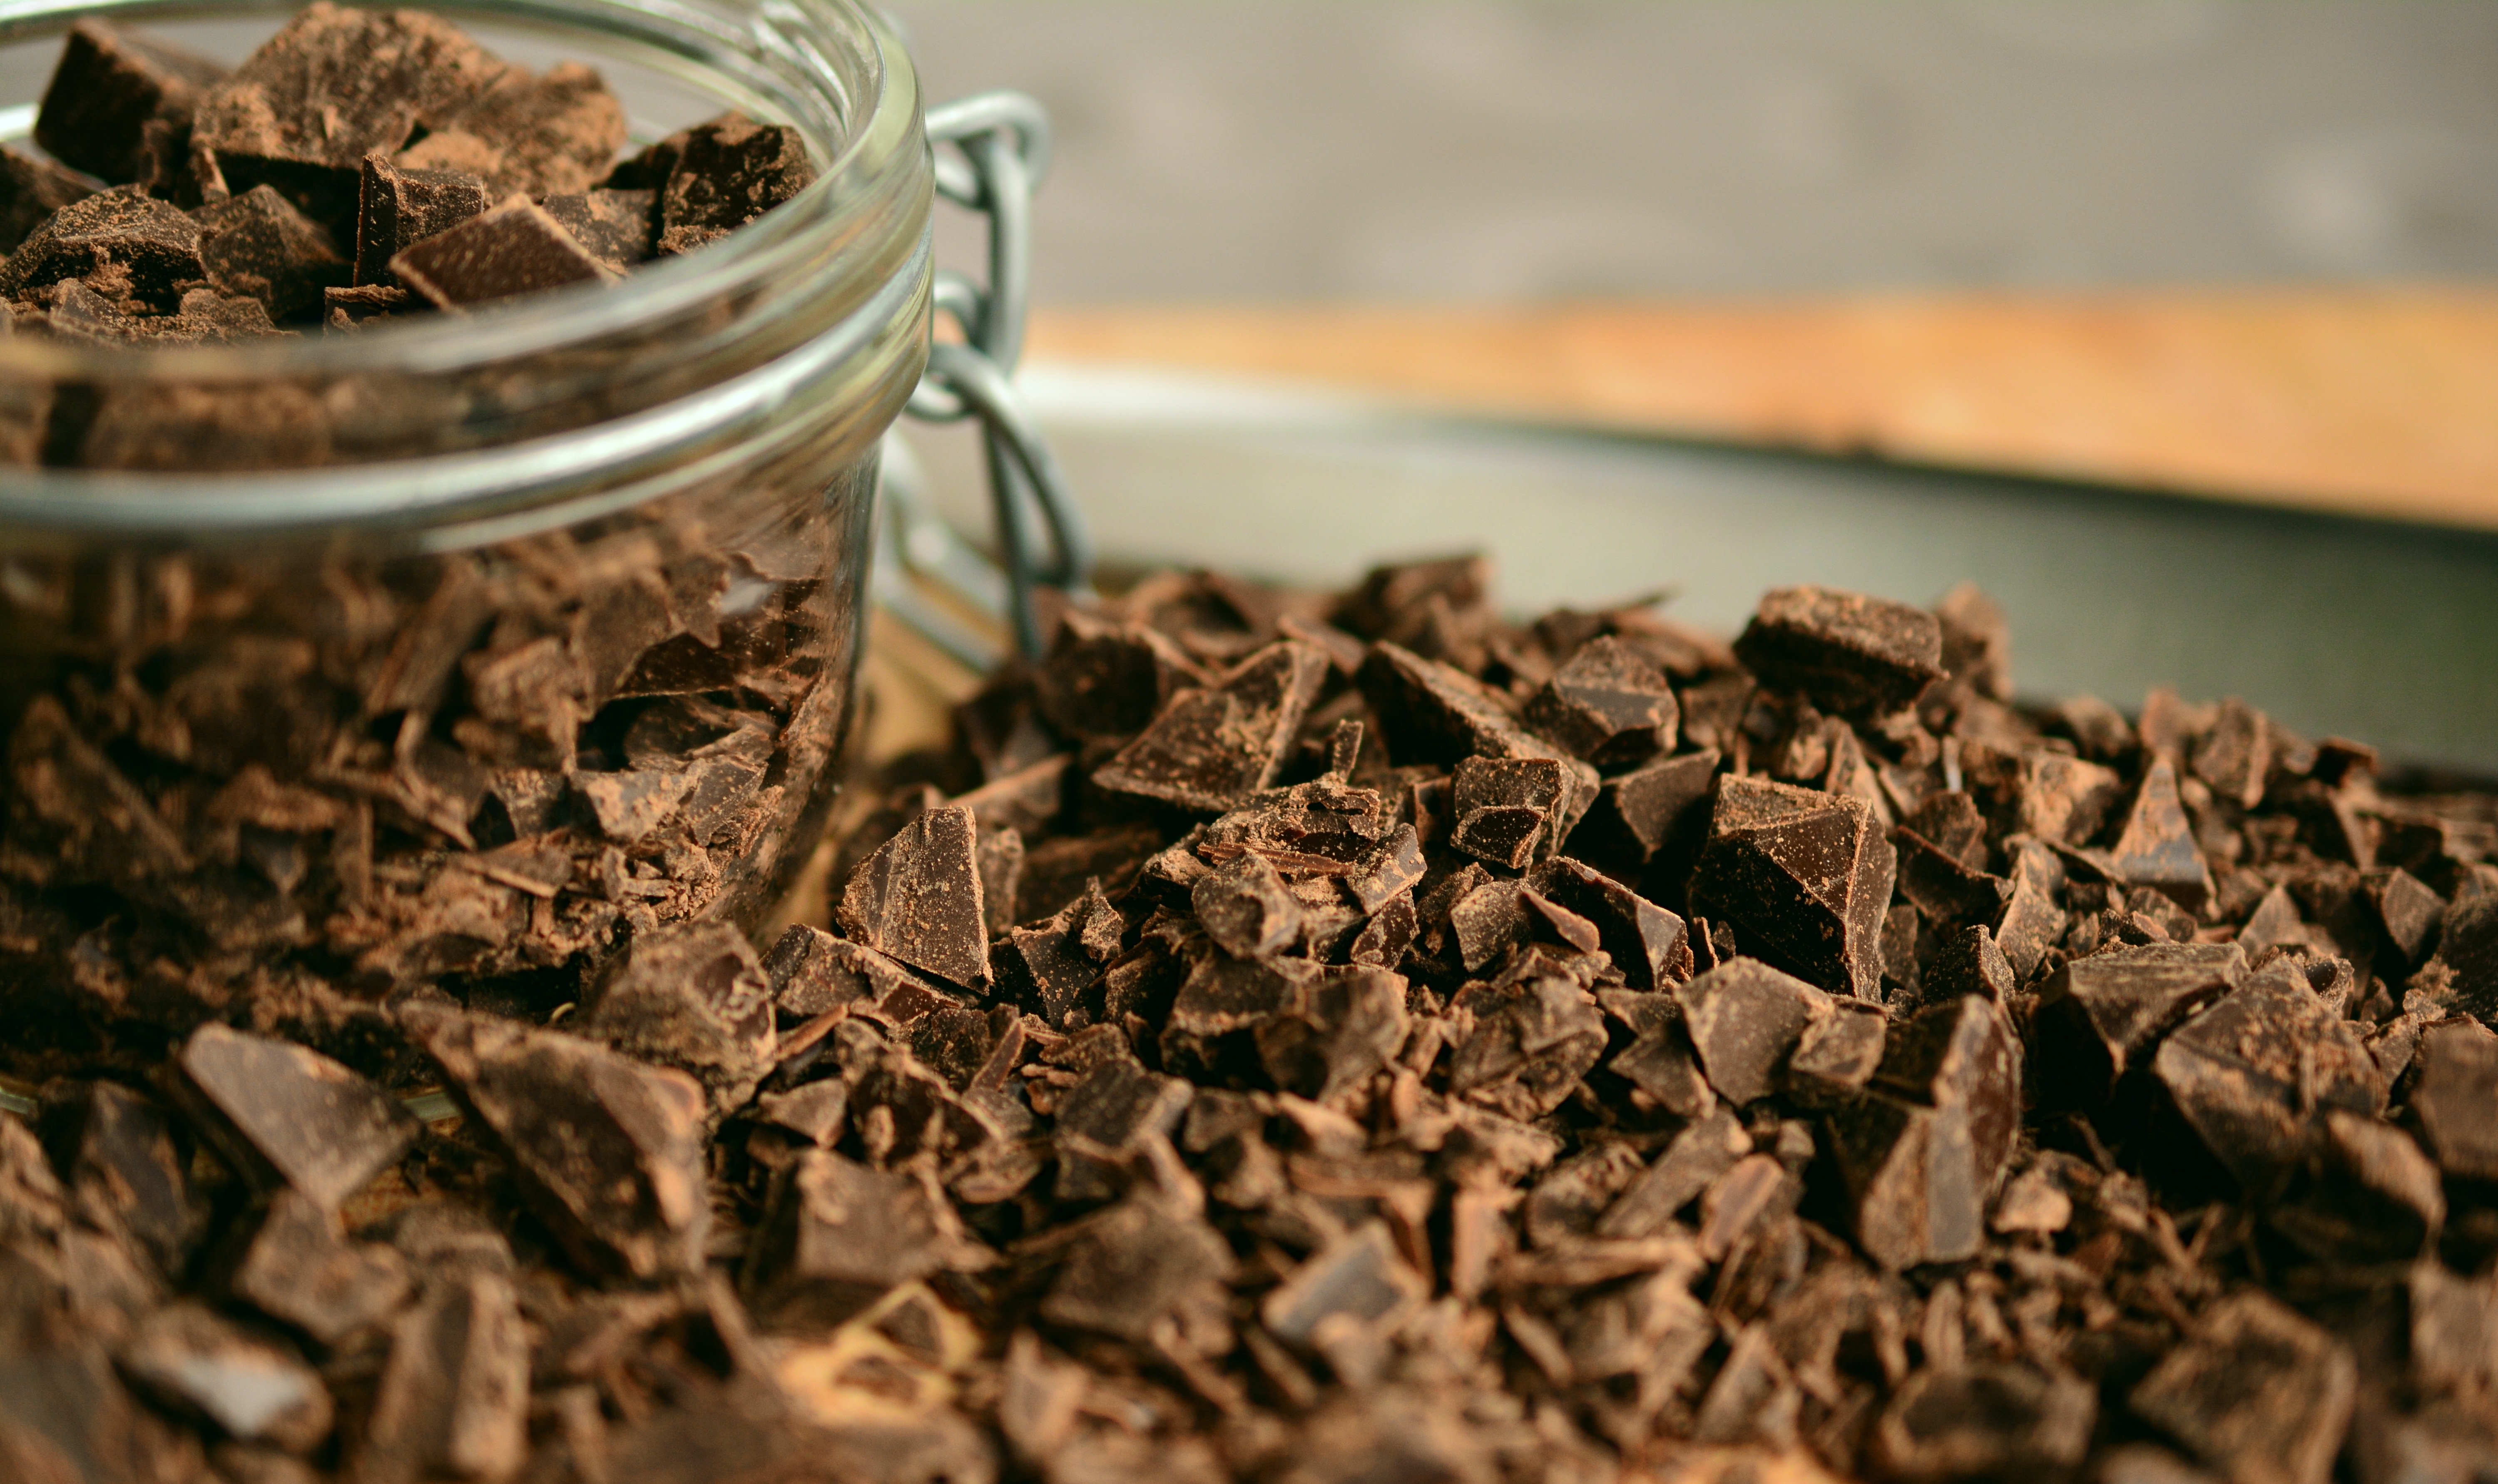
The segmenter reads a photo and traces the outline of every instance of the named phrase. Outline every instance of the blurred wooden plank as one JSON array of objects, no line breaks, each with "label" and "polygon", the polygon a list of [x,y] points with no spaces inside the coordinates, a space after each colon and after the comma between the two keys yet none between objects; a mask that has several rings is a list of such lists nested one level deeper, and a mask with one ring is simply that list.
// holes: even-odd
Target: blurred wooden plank
[{"label": "blurred wooden plank", "polygon": [[1053,308],[1036,311],[1029,344],[1034,360],[1174,368],[1337,385],[1445,408],[1816,451],[1871,453],[1902,460],[2114,483],[2381,518],[2498,529],[2498,289],[2426,288],[2194,291],[2060,296],[1885,296],[1791,302],[1595,303],[1526,309],[1297,306]]}]

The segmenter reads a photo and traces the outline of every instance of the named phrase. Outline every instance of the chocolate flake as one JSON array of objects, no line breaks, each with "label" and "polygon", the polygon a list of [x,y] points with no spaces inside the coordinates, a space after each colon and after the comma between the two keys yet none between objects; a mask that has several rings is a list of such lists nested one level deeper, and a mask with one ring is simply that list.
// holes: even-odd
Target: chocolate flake
[{"label": "chocolate flake", "polygon": [[986,984],[990,974],[982,888],[977,861],[975,819],[970,809],[951,805],[923,812],[857,867],[842,895],[838,909],[845,930],[859,941],[903,963],[966,988]]}]

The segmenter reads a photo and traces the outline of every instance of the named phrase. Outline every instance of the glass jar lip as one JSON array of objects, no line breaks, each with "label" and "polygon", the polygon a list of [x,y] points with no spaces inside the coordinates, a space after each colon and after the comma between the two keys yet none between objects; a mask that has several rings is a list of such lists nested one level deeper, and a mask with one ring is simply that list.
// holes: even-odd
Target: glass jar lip
[{"label": "glass jar lip", "polygon": [[[548,353],[667,319],[750,285],[771,282],[824,237],[844,235],[879,209],[878,192],[858,188],[891,169],[896,151],[925,151],[917,78],[900,38],[877,8],[854,0],[761,0],[756,23],[770,31],[848,30],[866,38],[868,98],[849,100],[849,126],[809,185],[787,203],[699,251],[644,266],[620,284],[560,291],[464,315],[435,315],[353,335],[320,334],[226,346],[126,347],[0,335],[0,367],[24,377],[63,381],[234,383],[380,371],[440,373],[522,355]],[[417,0],[417,8],[447,16],[586,26],[683,58],[700,36],[746,48],[758,37],[723,38],[707,18],[669,0]],[[0,44],[86,18],[295,10],[298,4],[201,3],[197,0],[104,0],[65,5],[39,0],[0,0]],[[782,45],[802,55],[806,48],[785,34]]]}]

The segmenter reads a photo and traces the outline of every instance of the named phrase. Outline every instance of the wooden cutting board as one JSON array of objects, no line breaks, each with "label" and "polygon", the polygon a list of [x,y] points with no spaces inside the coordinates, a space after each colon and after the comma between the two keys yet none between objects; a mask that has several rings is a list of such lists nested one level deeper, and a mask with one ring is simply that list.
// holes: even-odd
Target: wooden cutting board
[{"label": "wooden cutting board", "polygon": [[1029,344],[1034,361],[1178,369],[1347,387],[1431,408],[2198,493],[2375,518],[2498,530],[2498,288],[2300,288],[2061,295],[1900,295],[1772,302],[1611,302],[1535,308],[1255,306],[1048,308],[1035,311]]}]

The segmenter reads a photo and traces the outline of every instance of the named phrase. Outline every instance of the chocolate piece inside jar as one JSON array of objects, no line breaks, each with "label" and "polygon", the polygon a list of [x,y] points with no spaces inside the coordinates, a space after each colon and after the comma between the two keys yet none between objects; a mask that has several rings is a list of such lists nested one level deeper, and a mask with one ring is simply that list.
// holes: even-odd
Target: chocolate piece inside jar
[{"label": "chocolate piece inside jar", "polygon": [[[2012,703],[2006,638],[1953,639],[1988,608],[1961,591],[1930,615],[1841,593],[1779,594],[1731,653],[1644,609],[1504,621],[1479,562],[1386,568],[1340,599],[1165,577],[1065,620],[1046,658],[988,681],[948,743],[861,773],[835,871],[768,946],[721,922],[631,921],[628,951],[560,999],[447,961],[501,911],[557,933],[684,889],[653,867],[707,820],[717,843],[779,779],[773,686],[665,687],[735,644],[689,601],[745,578],[674,557],[581,580],[562,637],[512,621],[507,573],[483,562],[400,593],[367,649],[280,639],[217,670],[98,664],[44,691],[12,736],[7,941],[54,955],[10,983],[81,995],[76,1030],[0,1042],[0,1067],[41,1104],[31,1124],[0,1116],[3,1457],[73,1440],[122,1472],[504,1478],[2258,1478],[2409,1477],[2371,1461],[2487,1457],[2498,1285],[2498,794],[2409,794],[2352,745],[2311,746],[2246,707],[2091,711],[2094,762],[2074,756],[2070,709]],[[311,943],[336,919],[409,930],[268,967],[198,957],[202,934]],[[134,570],[117,635],[170,632],[169,579]],[[55,607],[111,612],[100,577],[70,574]]]},{"label": "chocolate piece inside jar", "polygon": [[[315,0],[232,71],[165,38],[97,18],[74,27],[38,112],[34,141],[51,158],[0,150],[0,293],[16,332],[129,343],[192,342],[368,330],[374,322],[472,307],[560,288],[604,284],[661,255],[683,254],[721,238],[793,197],[816,177],[806,143],[794,129],[728,113],[626,158],[624,111],[594,69],[569,61],[538,74],[496,57],[443,18],[417,11],[353,10]],[[209,314],[185,297],[202,290],[259,303],[266,315]],[[395,297],[336,293],[366,286],[409,291]]]}]

